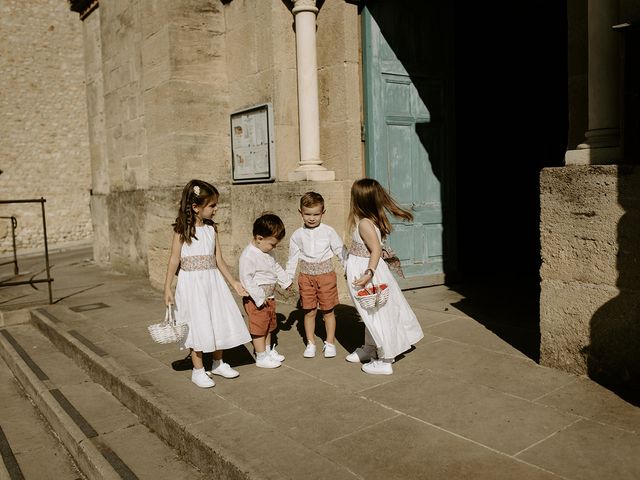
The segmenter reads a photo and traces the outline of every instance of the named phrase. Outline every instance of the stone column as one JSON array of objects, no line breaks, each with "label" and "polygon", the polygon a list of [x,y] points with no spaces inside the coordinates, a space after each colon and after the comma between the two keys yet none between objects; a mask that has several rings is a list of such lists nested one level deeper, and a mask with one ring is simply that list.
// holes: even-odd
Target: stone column
[{"label": "stone column", "polygon": [[568,151],[565,158],[565,164],[615,164],[621,159],[620,133],[620,107],[619,103],[620,87],[620,70],[619,37],[612,27],[618,23],[619,11],[619,0],[588,0],[588,130],[585,134],[585,141],[572,151]]},{"label": "stone column", "polygon": [[292,10],[295,17],[298,102],[300,148],[300,160],[298,166],[288,177],[290,181],[310,180],[315,181],[331,181],[335,179],[335,173],[324,168],[320,159],[320,139],[316,39],[316,16],[318,9],[315,5],[315,0],[294,0],[295,4]]}]

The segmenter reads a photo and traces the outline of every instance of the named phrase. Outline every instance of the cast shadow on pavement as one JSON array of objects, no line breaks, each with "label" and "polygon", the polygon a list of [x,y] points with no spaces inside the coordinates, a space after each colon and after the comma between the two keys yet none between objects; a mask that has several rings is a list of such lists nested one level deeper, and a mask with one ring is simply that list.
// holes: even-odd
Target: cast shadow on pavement
[{"label": "cast shadow on pavement", "polygon": [[539,303],[540,287],[536,279],[529,279],[525,278],[509,281],[502,279],[491,281],[485,278],[458,284],[450,285],[450,289],[461,294],[465,298],[451,304],[456,308],[484,326],[512,346],[536,362],[540,361],[540,342]]},{"label": "cast shadow on pavement", "polygon": [[[364,324],[361,320],[355,308],[351,305],[339,304],[334,308],[336,319],[336,341],[341,345],[349,352],[362,345],[364,340]],[[301,343],[305,345],[304,316],[304,311],[298,303],[297,308],[291,312],[286,320],[278,325],[283,330],[289,330],[295,326],[299,334]],[[316,318],[315,335],[324,341],[326,338],[326,331],[321,312],[318,312]]]}]

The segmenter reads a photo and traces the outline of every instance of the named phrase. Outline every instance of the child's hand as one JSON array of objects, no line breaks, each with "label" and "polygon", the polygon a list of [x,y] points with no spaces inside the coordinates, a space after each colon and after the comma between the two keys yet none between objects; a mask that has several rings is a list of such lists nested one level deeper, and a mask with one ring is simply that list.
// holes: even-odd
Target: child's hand
[{"label": "child's hand", "polygon": [[360,278],[356,279],[351,284],[355,287],[363,287],[372,280],[372,275],[367,272],[367,273],[363,274]]},{"label": "child's hand", "polygon": [[244,297],[249,295],[245,288],[243,286],[240,281],[234,281],[233,283],[232,281],[232,286],[236,292],[239,296]]},{"label": "child's hand", "polygon": [[175,303],[173,293],[170,291],[166,291],[164,295],[164,301],[166,306],[172,305]]}]

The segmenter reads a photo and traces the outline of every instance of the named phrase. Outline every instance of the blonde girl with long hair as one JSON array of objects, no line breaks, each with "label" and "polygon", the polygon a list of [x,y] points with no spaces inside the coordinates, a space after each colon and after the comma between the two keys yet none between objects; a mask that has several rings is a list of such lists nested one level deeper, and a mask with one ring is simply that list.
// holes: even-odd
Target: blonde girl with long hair
[{"label": "blonde girl with long hair", "polygon": [[[351,200],[349,218],[349,227],[353,230],[352,241],[345,267],[349,290],[357,310],[365,324],[365,343],[346,357],[347,361],[354,363],[366,362],[361,367],[366,374],[393,374],[392,364],[396,356],[408,350],[424,336],[415,314],[410,307],[385,261],[381,261],[383,249],[383,240],[392,232],[392,226],[386,213],[410,221],[414,218],[411,213],[400,206],[375,179],[364,178],[354,182],[351,189]],[[385,304],[369,309],[362,306],[357,300],[358,292],[370,284],[385,284],[389,291],[389,298]]]}]

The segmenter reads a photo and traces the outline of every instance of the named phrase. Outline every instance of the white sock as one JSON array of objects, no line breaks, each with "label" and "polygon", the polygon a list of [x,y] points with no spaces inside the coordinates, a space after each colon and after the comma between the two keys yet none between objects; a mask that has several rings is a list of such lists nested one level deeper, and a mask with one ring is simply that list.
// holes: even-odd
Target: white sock
[{"label": "white sock", "polygon": [[260,352],[256,353],[256,359],[262,359],[266,358],[268,354],[267,351],[262,351],[264,352]]},{"label": "white sock", "polygon": [[213,360],[212,366],[212,370],[214,370],[221,365],[222,361],[223,360]]}]

